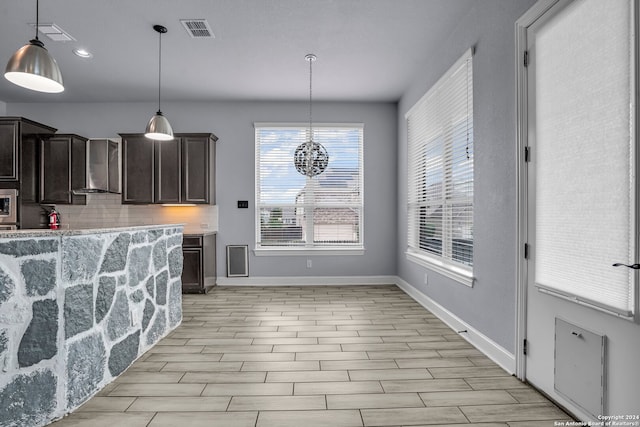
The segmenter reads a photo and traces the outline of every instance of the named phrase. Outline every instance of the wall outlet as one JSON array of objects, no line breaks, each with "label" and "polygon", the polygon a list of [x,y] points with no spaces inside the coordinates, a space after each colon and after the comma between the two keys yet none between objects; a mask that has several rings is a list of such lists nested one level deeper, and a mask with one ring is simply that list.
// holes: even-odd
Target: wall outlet
[{"label": "wall outlet", "polygon": [[238,200],[237,203],[237,207],[240,209],[247,209],[249,206],[249,202],[246,200]]},{"label": "wall outlet", "polygon": [[201,223],[200,226],[200,228],[204,229],[208,229],[210,226],[210,224],[208,223]]},{"label": "wall outlet", "polygon": [[423,278],[424,285],[428,285],[428,274],[426,273],[424,273],[424,280]]},{"label": "wall outlet", "polygon": [[308,268],[312,268],[312,261],[311,259],[307,259],[306,262],[306,267]]}]

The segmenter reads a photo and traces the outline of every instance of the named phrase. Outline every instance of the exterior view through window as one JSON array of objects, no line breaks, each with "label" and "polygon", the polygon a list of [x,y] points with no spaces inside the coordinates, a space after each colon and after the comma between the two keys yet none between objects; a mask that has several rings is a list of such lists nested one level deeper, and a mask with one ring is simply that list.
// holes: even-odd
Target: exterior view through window
[{"label": "exterior view through window", "polygon": [[294,152],[298,146],[308,140],[309,126],[298,125],[256,124],[256,236],[257,248],[299,248],[303,249],[326,248],[362,248],[362,216],[363,212],[362,177],[363,124],[345,125],[314,125],[314,141],[323,145],[329,154],[329,164],[324,172],[311,178],[297,172],[294,163]]}]

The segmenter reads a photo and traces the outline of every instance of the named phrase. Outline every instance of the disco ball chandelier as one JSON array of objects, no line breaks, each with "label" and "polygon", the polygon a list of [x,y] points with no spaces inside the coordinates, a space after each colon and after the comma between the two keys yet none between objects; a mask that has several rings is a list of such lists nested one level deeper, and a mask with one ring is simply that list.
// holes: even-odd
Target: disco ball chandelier
[{"label": "disco ball chandelier", "polygon": [[297,147],[294,153],[294,162],[296,170],[301,174],[311,178],[320,174],[327,168],[329,160],[329,156],[324,146],[318,143],[313,141],[312,99],[312,64],[318,58],[313,54],[307,54],[305,58],[309,63],[309,139]]}]

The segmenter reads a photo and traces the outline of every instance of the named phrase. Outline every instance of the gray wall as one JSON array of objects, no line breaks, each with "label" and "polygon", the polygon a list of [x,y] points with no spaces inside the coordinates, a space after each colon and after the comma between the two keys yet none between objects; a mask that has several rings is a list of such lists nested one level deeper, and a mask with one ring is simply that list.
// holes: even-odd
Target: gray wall
[{"label": "gray wall", "polygon": [[[365,202],[364,227],[365,254],[361,256],[261,257],[249,257],[250,276],[359,276],[396,275],[396,195],[397,163],[396,148],[397,128],[396,123],[397,109],[395,103],[314,103],[314,122],[364,122],[364,198]],[[225,276],[226,244],[248,244],[251,249],[255,246],[254,202],[255,172],[254,122],[308,122],[308,104],[291,102],[242,102],[178,103],[164,102],[163,111],[170,120],[175,132],[213,132],[218,136],[216,169],[217,185],[217,204],[219,208],[218,261],[218,276]],[[26,117],[57,128],[62,133],[75,133],[88,137],[116,137],[119,132],[143,132],[147,122],[156,109],[153,103],[67,103],[15,104],[7,104],[7,115]],[[236,200],[250,200],[250,209],[236,209]],[[306,258],[313,259],[313,268],[306,269]]]},{"label": "gray wall", "polygon": [[[398,240],[398,275],[435,301],[510,352],[515,352],[516,299],[516,248],[517,228],[515,109],[514,23],[533,4],[534,0],[503,1],[485,0],[475,4],[441,44],[439,50],[432,53],[430,62],[424,64],[423,72],[401,99],[398,109]],[[477,279],[472,289],[430,271],[428,285],[424,286],[424,274],[428,270],[406,259],[407,237],[406,205],[407,201],[407,139],[405,114],[456,60],[471,46],[477,48],[473,59],[474,73],[474,169],[474,275]]]}]

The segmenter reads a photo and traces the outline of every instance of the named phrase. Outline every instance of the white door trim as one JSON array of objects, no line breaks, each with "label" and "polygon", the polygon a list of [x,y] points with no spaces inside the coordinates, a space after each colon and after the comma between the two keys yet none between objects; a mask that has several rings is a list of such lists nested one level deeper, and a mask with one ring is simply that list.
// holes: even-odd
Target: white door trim
[{"label": "white door trim", "polygon": [[524,62],[527,43],[526,33],[528,28],[553,6],[561,0],[540,0],[517,20],[515,26],[516,117],[516,169],[518,210],[517,221],[517,247],[518,253],[516,269],[517,286],[516,291],[516,324],[515,375],[523,382],[526,378],[526,358],[524,352],[527,327],[526,323],[527,313],[527,261],[525,257],[525,245],[527,241],[527,229],[528,213],[527,208],[528,186],[525,150],[528,146],[527,135],[528,124],[527,119],[528,112],[527,107],[527,70]]}]

